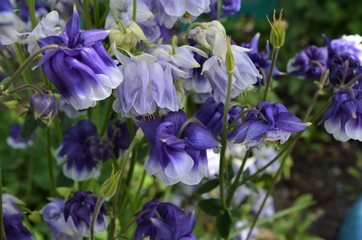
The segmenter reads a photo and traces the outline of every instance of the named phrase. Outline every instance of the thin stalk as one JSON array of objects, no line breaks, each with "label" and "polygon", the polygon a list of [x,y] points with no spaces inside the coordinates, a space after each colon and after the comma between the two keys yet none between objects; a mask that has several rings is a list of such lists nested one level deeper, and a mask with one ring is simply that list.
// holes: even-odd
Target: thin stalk
[{"label": "thin stalk", "polygon": [[104,198],[100,196],[101,197],[98,197],[94,211],[92,216],[90,228],[90,238],[91,240],[95,240],[95,231],[94,231],[96,219],[97,219],[99,212],[104,200]]},{"label": "thin stalk", "polygon": [[94,20],[95,26],[99,28],[100,27],[99,23],[100,25],[99,16],[99,11],[98,0],[93,0],[94,16]]},{"label": "thin stalk", "polygon": [[265,88],[263,100],[265,101],[267,98],[268,93],[270,88],[272,84],[272,76],[273,70],[275,67],[279,51],[279,49],[273,48],[272,55],[271,66],[268,73],[267,78],[265,82],[266,83]]},{"label": "thin stalk", "polygon": [[107,126],[108,121],[110,118],[109,119],[111,112],[112,114],[112,103],[113,105],[112,101],[109,101],[108,103],[106,112],[104,120],[101,128],[100,134],[102,137],[105,133]]},{"label": "thin stalk", "polygon": [[37,23],[35,15],[35,0],[29,0],[28,2],[28,6],[29,16],[32,28],[34,29],[36,27]]},{"label": "thin stalk", "polygon": [[238,183],[242,173],[243,173],[244,169],[245,166],[248,158],[251,152],[251,151],[250,147],[245,154],[245,155],[243,159],[242,163],[237,174],[233,183],[232,184],[226,200],[226,206],[229,207],[231,203],[231,201],[236,190],[239,185]]},{"label": "thin stalk", "polygon": [[143,171],[143,175],[142,175],[140,183],[135,196],[135,205],[137,209],[140,199],[140,194],[142,189],[142,185],[143,186],[146,175],[146,171],[144,169]]},{"label": "thin stalk", "polygon": [[90,11],[89,4],[90,4],[89,0],[84,0],[83,3],[84,16],[85,20],[86,29],[90,29],[92,26],[92,21],[90,15]]},{"label": "thin stalk", "polygon": [[2,90],[4,91],[9,88],[11,84],[15,82],[20,76],[22,73],[39,54],[44,52],[45,51],[50,49],[59,48],[59,45],[51,44],[53,45],[48,45],[38,50],[33,54],[29,56],[17,70],[13,75],[9,81],[7,82]]},{"label": "thin stalk", "polygon": [[25,85],[21,85],[21,86],[14,89],[5,93],[1,93],[4,95],[11,95],[15,93],[19,92],[26,89],[30,89],[34,90],[40,94],[43,94],[43,91],[35,85],[29,84],[23,84]]},{"label": "thin stalk", "polygon": [[133,10],[132,19],[135,23],[136,20],[137,8],[137,0],[133,0]]},{"label": "thin stalk", "polygon": [[56,196],[55,176],[54,173],[53,166],[53,162],[51,154],[51,144],[50,129],[48,128],[46,128],[46,142],[48,166],[48,170],[49,174],[51,189],[50,188],[52,197]]},{"label": "thin stalk", "polygon": [[218,0],[217,3],[217,20],[220,20],[221,18],[221,12],[222,4],[222,0]]},{"label": "thin stalk", "polygon": [[[25,60],[24,51],[22,50],[20,45],[17,42],[14,46],[15,53],[17,60],[20,66],[21,65],[25,62]],[[30,84],[31,82],[31,77],[28,69],[26,69],[22,74],[22,76],[24,80],[24,82]]]},{"label": "thin stalk", "polygon": [[55,128],[56,134],[58,141],[59,142],[61,142],[63,139],[63,135],[62,130],[60,125],[60,121],[59,118],[55,117],[53,121],[54,121]]},{"label": "thin stalk", "polygon": [[226,102],[224,107],[223,118],[222,139],[221,145],[222,144],[220,156],[219,174],[220,188],[220,200],[223,207],[225,208],[224,186],[225,182],[226,161],[225,156],[227,145],[227,127],[228,121],[227,117],[228,113],[231,94],[232,80],[232,74],[228,74],[228,82],[226,98]]}]

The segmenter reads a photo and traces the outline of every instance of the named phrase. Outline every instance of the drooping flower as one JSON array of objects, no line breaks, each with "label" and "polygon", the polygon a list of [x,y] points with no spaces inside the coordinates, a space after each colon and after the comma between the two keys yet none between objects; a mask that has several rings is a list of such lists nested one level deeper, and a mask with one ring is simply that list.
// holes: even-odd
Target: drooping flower
[{"label": "drooping flower", "polygon": [[356,34],[354,35],[344,35],[340,38],[329,41],[329,40],[326,36],[325,38],[326,45],[329,46],[330,56],[341,55],[347,55],[354,60],[359,62],[362,63],[362,36]]},{"label": "drooping flower", "polygon": [[[240,11],[241,7],[241,0],[224,0],[222,1],[221,12],[221,16],[222,18],[233,15]],[[211,0],[210,8],[211,10],[211,15],[213,19],[216,19],[217,17],[217,0]]]},{"label": "drooping flower", "polygon": [[288,74],[299,77],[305,79],[309,79],[316,80],[320,78],[322,74],[324,74],[327,68],[328,53],[328,49],[325,47],[319,47],[312,45],[297,54],[291,59],[288,61],[287,70]]},{"label": "drooping flower", "polygon": [[110,96],[113,89],[117,87],[123,80],[123,76],[104,48],[101,41],[108,35],[108,32],[103,30],[96,30],[80,31],[80,21],[78,12],[74,9],[73,16],[68,22],[63,32],[58,36],[51,36],[38,40],[39,46],[42,47],[52,44],[57,44],[60,48],[47,50],[44,55],[38,66],[42,66],[44,74],[50,79],[64,97],[75,109],[80,110],[95,106],[96,102],[104,99]]},{"label": "drooping flower", "polygon": [[7,144],[13,148],[14,149],[24,149],[27,147],[32,145],[34,141],[34,134],[31,135],[25,139],[24,140],[21,136],[21,130],[22,126],[19,124],[13,124],[11,127],[9,136],[8,136],[7,140]]},{"label": "drooping flower", "polygon": [[59,102],[59,111],[61,111],[65,113],[67,117],[72,118],[76,118],[82,115],[84,115],[86,114],[86,110],[78,111],[70,104],[61,96]]},{"label": "drooping flower", "polygon": [[251,147],[268,142],[279,141],[281,144],[288,140],[291,132],[299,132],[304,130],[309,125],[303,122],[297,117],[291,113],[280,103],[260,102],[255,109],[250,109],[247,113],[245,120],[236,130],[229,134],[228,139],[234,143],[239,143],[244,144],[248,147]]},{"label": "drooping flower", "polygon": [[351,139],[362,141],[362,94],[360,88],[359,90],[357,86],[346,90],[340,89],[334,94],[333,103],[331,107],[327,110],[323,117],[321,121],[324,125],[325,128],[328,133],[332,134],[335,139],[342,142],[345,142]]},{"label": "drooping flower", "polygon": [[[88,191],[87,192],[79,191],[74,193],[72,197],[65,202],[64,209],[64,219],[70,226],[74,226],[74,232],[82,236],[86,237],[90,237],[90,226],[92,217],[96,206],[97,198],[93,193]],[[98,215],[95,222],[95,232],[102,232],[106,230],[108,223],[105,215],[106,213],[106,207],[102,204]]]},{"label": "drooping flower", "polygon": [[34,114],[34,119],[39,119],[49,126],[52,121],[56,115],[58,110],[56,101],[54,96],[51,90],[47,89],[45,89],[42,94],[36,93],[31,96],[30,101],[30,106]]},{"label": "drooping flower", "polygon": [[115,91],[116,99],[113,104],[113,111],[120,112],[126,117],[133,117],[148,114],[153,114],[156,110],[157,107],[171,111],[176,111],[179,109],[181,102],[177,95],[175,87],[173,83],[172,70],[177,71],[177,70],[172,64],[162,61],[157,60],[157,58],[149,54],[145,53],[135,56],[131,55],[130,58],[123,55],[117,50],[114,47],[113,50],[117,58],[122,64],[120,68],[124,76],[124,80]]},{"label": "drooping flower", "polygon": [[4,215],[10,215],[20,213],[20,212],[17,206],[19,205],[23,205],[24,203],[16,197],[10,194],[4,193],[2,193],[2,210]]},{"label": "drooping flower", "polygon": [[346,84],[347,84],[354,78],[361,74],[362,74],[362,67],[359,61],[354,60],[354,59],[347,55],[333,55],[328,61],[328,67],[329,71],[330,71],[328,76],[329,80],[329,83],[333,85],[334,86],[340,86]]},{"label": "drooping flower", "polygon": [[[216,136],[220,135],[222,131],[223,123],[223,118],[224,104],[222,103],[218,103],[212,98],[208,98],[197,113],[196,113],[195,117],[199,120]],[[228,123],[230,124],[240,116],[242,112],[241,108],[237,106],[234,106],[228,109]],[[240,120],[235,123],[241,123],[241,121]]]},{"label": "drooping flower", "polygon": [[63,172],[65,176],[76,181],[81,181],[98,177],[100,173],[99,165],[104,161],[108,160],[110,154],[111,148],[107,140],[100,138],[95,125],[86,119],[80,121],[75,125],[69,128],[57,152],[57,161],[59,165],[65,163],[63,167]]},{"label": "drooping flower", "polygon": [[64,216],[64,208],[65,204],[63,200],[59,199],[55,199],[46,205],[40,212],[43,216],[44,221],[48,224],[52,231],[52,240],[80,240],[84,238],[73,230],[77,227],[75,227],[72,221],[66,222]]},{"label": "drooping flower", "polygon": [[[269,43],[268,41],[265,45],[265,51],[259,53],[258,46],[260,35],[258,32],[252,39],[250,43],[242,43],[241,46],[247,48],[251,49],[250,51],[246,52],[246,53],[254,64],[257,69],[263,69],[264,72],[267,73],[269,72],[271,65],[271,60],[269,60],[270,49],[269,47]],[[274,67],[272,75],[273,76],[281,74],[277,68],[278,67]],[[262,84],[262,79],[258,78],[257,84]]]},{"label": "drooping flower", "polygon": [[177,112],[171,112],[163,119],[157,117],[141,120],[139,120],[139,124],[145,135],[151,145],[150,155],[145,164],[145,168],[148,173],[157,176],[163,182],[168,185],[174,184],[180,182],[191,185],[198,184],[202,178],[207,176],[207,157],[206,150],[219,145],[206,128],[196,122],[188,121],[185,113],[181,110]]},{"label": "drooping flower", "polygon": [[190,214],[186,214],[182,209],[171,203],[163,203],[155,199],[146,203],[143,207],[143,209],[136,214],[137,222],[137,227],[135,235],[135,240],[141,240],[146,238],[153,239],[159,239],[178,240],[183,239],[192,240],[196,240],[196,238],[192,232],[195,226],[196,218],[194,213]]},{"label": "drooping flower", "polygon": [[20,35],[19,32],[23,32],[21,31],[25,29],[25,24],[19,19],[15,13],[9,0],[2,0],[0,6],[0,47],[3,45],[10,45],[18,41]]}]

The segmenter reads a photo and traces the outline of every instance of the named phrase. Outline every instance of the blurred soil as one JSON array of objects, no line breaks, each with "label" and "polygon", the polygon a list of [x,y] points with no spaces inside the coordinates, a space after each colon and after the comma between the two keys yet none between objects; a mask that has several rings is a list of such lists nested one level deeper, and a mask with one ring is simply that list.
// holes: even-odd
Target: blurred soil
[{"label": "blurred soil", "polygon": [[[358,159],[358,150],[362,150],[362,143],[355,141],[344,143],[333,141],[318,151],[302,153],[304,148],[303,143],[299,143],[295,148],[293,152],[294,164],[291,171],[291,178],[278,183],[274,193],[275,203],[277,210],[289,207],[300,195],[311,192],[317,204],[307,210],[315,214],[316,218],[310,229],[310,233],[318,236],[324,239],[331,240],[337,239],[338,231],[346,212],[353,202],[362,192],[362,169],[361,165],[362,159]],[[351,168],[357,170],[355,176],[349,172]]]}]

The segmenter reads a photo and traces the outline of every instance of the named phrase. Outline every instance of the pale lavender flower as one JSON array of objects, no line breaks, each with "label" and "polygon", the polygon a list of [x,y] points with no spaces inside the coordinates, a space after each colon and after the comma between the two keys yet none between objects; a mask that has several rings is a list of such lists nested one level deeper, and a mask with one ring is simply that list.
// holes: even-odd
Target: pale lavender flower
[{"label": "pale lavender flower", "polygon": [[337,39],[331,40],[329,44],[330,50],[331,51],[333,55],[347,55],[351,57],[352,59],[357,60],[362,63],[362,36],[356,34],[354,35],[343,35],[341,38]]},{"label": "pale lavender flower", "polygon": [[25,28],[25,24],[19,19],[15,13],[9,0],[2,0],[0,6],[0,46],[3,45],[10,45],[18,41],[19,39],[20,33],[18,32],[22,32]]},{"label": "pale lavender flower", "polygon": [[64,97],[61,96],[59,102],[59,111],[61,111],[65,113],[67,117],[72,118],[76,118],[82,115],[84,115],[86,114],[86,110],[79,111],[75,109],[72,105],[67,102]]}]

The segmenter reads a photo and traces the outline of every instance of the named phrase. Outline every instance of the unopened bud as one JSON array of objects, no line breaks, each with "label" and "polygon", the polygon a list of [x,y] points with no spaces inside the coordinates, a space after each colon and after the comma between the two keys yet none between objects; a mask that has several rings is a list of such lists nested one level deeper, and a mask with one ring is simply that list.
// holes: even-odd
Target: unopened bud
[{"label": "unopened bud", "polygon": [[113,167],[111,175],[107,180],[105,180],[101,187],[100,192],[100,196],[104,198],[111,197],[116,193],[116,191],[120,176],[121,176],[121,171],[119,170],[115,173],[114,167]]},{"label": "unopened bud", "polygon": [[47,89],[44,89],[43,94],[37,93],[32,95],[30,99],[30,106],[34,114],[34,119],[39,119],[49,126],[51,122],[54,118],[57,112],[57,104],[54,96],[51,90]]},{"label": "unopened bud", "polygon": [[235,66],[235,62],[233,54],[231,49],[230,38],[227,38],[227,49],[225,62],[227,74],[230,75],[234,73]]},{"label": "unopened bud", "polygon": [[273,22],[271,23],[268,18],[269,23],[271,26],[270,38],[270,42],[275,49],[280,49],[283,45],[285,40],[286,28],[286,24],[282,19],[282,12],[283,10],[280,11],[278,20],[276,17],[276,11],[274,10],[273,18]]}]

